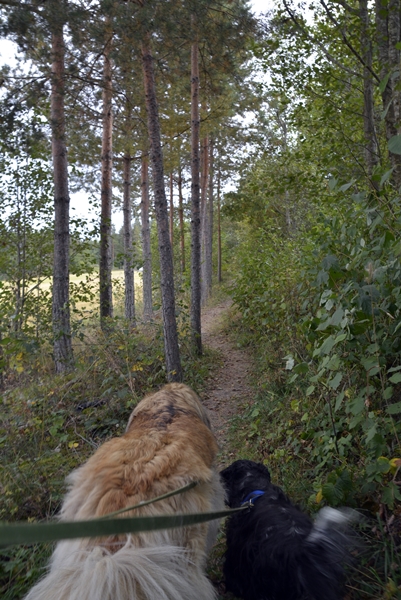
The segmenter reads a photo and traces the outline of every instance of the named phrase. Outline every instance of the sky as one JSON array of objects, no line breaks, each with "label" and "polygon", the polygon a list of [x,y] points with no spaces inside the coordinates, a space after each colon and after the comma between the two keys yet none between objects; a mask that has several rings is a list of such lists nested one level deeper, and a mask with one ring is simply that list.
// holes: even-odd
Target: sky
[{"label": "sky", "polygon": [[[79,192],[71,194],[71,209],[73,216],[77,216],[87,218],[91,218],[96,216],[96,211],[90,207],[87,194],[83,192]],[[1,39],[0,42],[0,66],[5,63],[12,65],[15,64],[15,57],[17,52],[17,48],[15,44],[9,40]],[[267,11],[272,4],[272,0],[251,0],[251,5],[256,15]],[[123,221],[123,215],[121,210],[115,209],[117,210],[113,210],[112,219],[117,231],[121,228]]]}]

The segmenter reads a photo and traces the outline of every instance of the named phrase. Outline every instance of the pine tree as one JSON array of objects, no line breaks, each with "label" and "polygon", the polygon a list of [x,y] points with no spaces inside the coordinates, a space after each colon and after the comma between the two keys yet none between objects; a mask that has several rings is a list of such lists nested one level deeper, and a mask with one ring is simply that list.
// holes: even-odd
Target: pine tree
[{"label": "pine tree", "polygon": [[103,109],[102,122],[103,132],[102,136],[101,177],[101,207],[100,230],[100,252],[99,275],[100,301],[100,315],[102,328],[106,327],[106,320],[112,318],[113,314],[112,285],[111,273],[112,265],[111,215],[112,211],[112,149],[113,119],[112,98],[113,94],[112,85],[111,51],[113,34],[111,16],[107,15],[105,21],[105,40],[103,56],[103,79],[102,102]]},{"label": "pine tree", "polygon": [[150,45],[150,35],[146,34],[142,43],[142,55],[146,104],[148,119],[149,138],[155,200],[155,207],[158,232],[158,238],[160,262],[162,303],[167,377],[169,381],[181,381],[182,375],[175,310],[175,300],[172,251],[169,235],[169,228],[167,206],[164,184],[163,156],[161,147],[160,128],[154,74],[153,61]]},{"label": "pine tree", "polygon": [[153,314],[152,297],[152,268],[151,245],[150,233],[149,214],[149,198],[148,165],[148,156],[144,154],[141,161],[141,225],[143,261],[143,317],[145,322],[151,320]]},{"label": "pine tree", "polygon": [[64,103],[65,73],[65,50],[63,34],[64,19],[59,11],[58,3],[53,2],[51,6],[52,10],[51,26],[52,34],[52,73],[51,106],[52,148],[54,178],[54,204],[55,208],[54,237],[53,297],[53,315],[54,359],[56,372],[62,372],[72,367],[73,358],[71,336],[69,298],[69,249],[70,245],[69,224],[69,202],[67,152],[65,138],[65,118]]}]

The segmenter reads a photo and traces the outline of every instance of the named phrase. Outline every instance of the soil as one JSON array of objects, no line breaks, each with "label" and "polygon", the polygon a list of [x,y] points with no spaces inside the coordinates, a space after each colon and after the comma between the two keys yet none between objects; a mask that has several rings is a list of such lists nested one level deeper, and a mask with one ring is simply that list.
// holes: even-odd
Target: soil
[{"label": "soil", "polygon": [[[229,437],[230,420],[239,413],[252,397],[252,389],[250,381],[252,364],[250,358],[244,349],[238,347],[230,334],[228,325],[236,316],[230,299],[226,299],[217,305],[206,307],[202,314],[202,340],[204,348],[210,348],[218,353],[218,364],[206,381],[204,390],[201,395],[203,404],[208,408],[212,426],[220,447],[217,464],[217,469],[222,469],[238,458],[235,449],[231,447]],[[223,555],[225,548],[225,536],[223,527],[208,561],[208,574],[216,590],[219,600],[235,600],[234,596],[226,592],[222,573]]]},{"label": "soil", "polygon": [[212,375],[206,380],[206,386],[202,396],[203,402],[209,411],[213,430],[218,440],[220,448],[219,467],[224,467],[236,458],[230,448],[228,442],[228,435],[230,420],[239,412],[242,405],[247,404],[252,396],[252,390],[250,382],[251,368],[251,361],[245,350],[237,347],[228,332],[227,322],[233,317],[233,310],[230,299],[226,299],[215,306],[207,307],[202,314],[202,344],[218,352],[220,359],[219,366],[214,370]]}]

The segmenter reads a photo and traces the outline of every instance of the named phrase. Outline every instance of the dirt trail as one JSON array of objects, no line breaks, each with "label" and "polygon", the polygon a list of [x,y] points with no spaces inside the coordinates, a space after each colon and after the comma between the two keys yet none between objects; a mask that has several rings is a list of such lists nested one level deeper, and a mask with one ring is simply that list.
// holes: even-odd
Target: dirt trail
[{"label": "dirt trail", "polygon": [[202,339],[204,346],[218,351],[221,357],[221,365],[206,382],[206,387],[202,395],[202,399],[210,414],[213,429],[217,437],[221,451],[220,462],[222,466],[233,458],[227,443],[227,437],[230,419],[237,413],[240,404],[244,403],[247,399],[252,397],[252,389],[250,383],[251,361],[244,350],[235,346],[229,336],[224,330],[224,324],[229,315],[232,300],[228,299],[223,301],[216,306],[206,308],[202,315]]}]

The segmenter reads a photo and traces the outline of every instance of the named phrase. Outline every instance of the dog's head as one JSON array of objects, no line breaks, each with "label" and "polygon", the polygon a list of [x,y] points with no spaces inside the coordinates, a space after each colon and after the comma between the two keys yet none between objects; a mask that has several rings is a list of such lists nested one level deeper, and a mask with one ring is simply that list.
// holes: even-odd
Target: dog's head
[{"label": "dog's head", "polygon": [[157,392],[144,397],[138,404],[132,412],[127,425],[126,432],[130,429],[132,422],[136,416],[142,413],[147,413],[155,417],[160,417],[163,412],[168,419],[169,415],[172,419],[178,413],[187,413],[198,417],[210,430],[211,427],[207,412],[196,393],[187,386],[180,383],[171,383],[166,385]]},{"label": "dog's head", "polygon": [[248,460],[238,460],[222,471],[220,475],[227,493],[227,500],[230,507],[238,507],[247,495],[254,490],[259,490],[266,491],[270,486],[270,474],[268,469],[263,464]]}]

